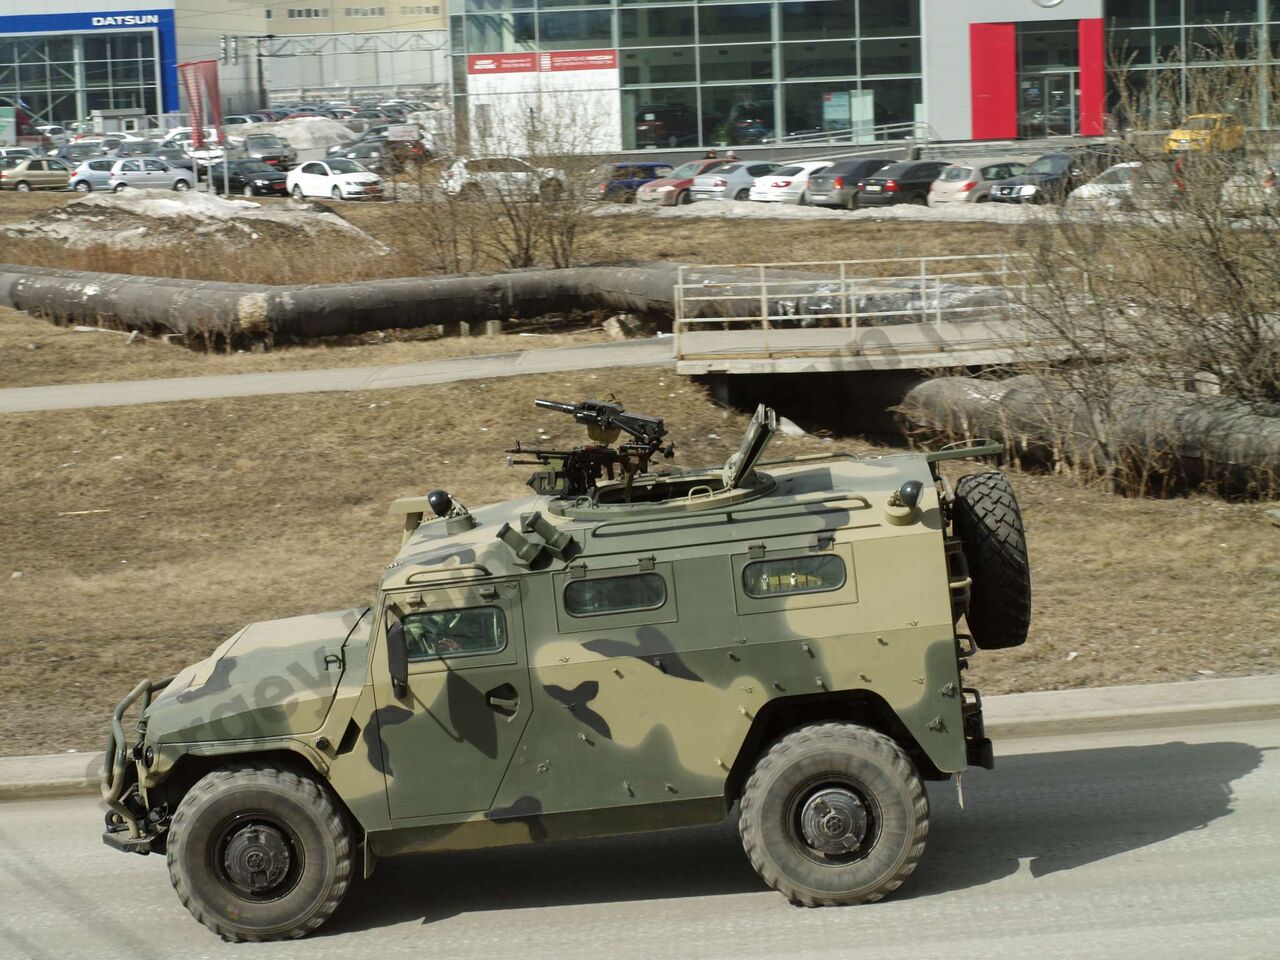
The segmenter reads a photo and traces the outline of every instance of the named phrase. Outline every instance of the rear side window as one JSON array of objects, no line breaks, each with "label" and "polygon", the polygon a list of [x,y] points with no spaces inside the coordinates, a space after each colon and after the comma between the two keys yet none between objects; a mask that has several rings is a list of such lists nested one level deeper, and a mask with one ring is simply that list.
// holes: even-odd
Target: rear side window
[{"label": "rear side window", "polygon": [[571,580],[564,588],[564,604],[566,612],[575,617],[584,617],[638,610],[656,609],[662,607],[667,599],[665,582],[661,576],[655,573],[644,573],[635,575],[589,579]]},{"label": "rear side window", "polygon": [[[955,167],[953,166],[945,171],[941,178],[945,181],[962,181],[967,179],[971,172],[971,168],[965,167]],[[988,168],[988,170],[993,170],[996,168]]]},{"label": "rear side window", "polygon": [[777,168],[772,164],[758,164],[748,168],[748,172],[752,177],[765,176],[772,172]]},{"label": "rear side window", "polygon": [[834,591],[844,586],[847,574],[843,560],[839,556],[827,554],[819,556],[805,556],[759,561],[747,564],[742,575],[744,592],[750,597],[758,599],[788,595]]},{"label": "rear side window", "polygon": [[805,169],[800,166],[793,165],[783,167],[775,171],[778,176],[793,176],[802,173]]}]

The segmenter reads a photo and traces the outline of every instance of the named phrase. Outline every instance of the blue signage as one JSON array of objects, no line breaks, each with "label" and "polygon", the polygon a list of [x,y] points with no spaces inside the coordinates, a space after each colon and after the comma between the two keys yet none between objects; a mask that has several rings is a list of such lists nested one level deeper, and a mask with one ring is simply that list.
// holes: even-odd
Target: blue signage
[{"label": "blue signage", "polygon": [[16,34],[47,34],[121,30],[154,29],[157,33],[163,112],[176,112],[179,108],[179,90],[177,74],[177,58],[174,10],[131,10],[116,12],[70,13],[0,16],[0,37]]}]

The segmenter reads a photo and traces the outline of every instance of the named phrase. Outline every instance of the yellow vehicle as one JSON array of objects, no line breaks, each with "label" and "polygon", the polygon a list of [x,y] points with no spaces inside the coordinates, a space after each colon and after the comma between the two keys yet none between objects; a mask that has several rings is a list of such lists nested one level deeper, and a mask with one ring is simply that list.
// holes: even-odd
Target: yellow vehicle
[{"label": "yellow vehicle", "polygon": [[1187,117],[1182,126],[1174,130],[1165,138],[1165,153],[1190,152],[1222,153],[1242,151],[1244,146],[1244,124],[1236,117],[1229,114],[1197,114]]}]

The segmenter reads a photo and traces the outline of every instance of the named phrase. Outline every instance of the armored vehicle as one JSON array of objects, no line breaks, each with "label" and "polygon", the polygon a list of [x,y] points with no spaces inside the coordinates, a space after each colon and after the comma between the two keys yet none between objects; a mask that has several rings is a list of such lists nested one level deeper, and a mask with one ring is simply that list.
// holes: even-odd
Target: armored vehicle
[{"label": "armored vehicle", "polygon": [[651,461],[673,453],[662,419],[631,414],[616,402],[537,403],[572,414],[591,441],[570,450],[513,449],[512,462],[533,464],[531,497],[473,509],[441,489],[395,502],[404,538],[371,606],[249,625],[171,679],[138,683],[113,714],[104,777],[108,844],[122,851],[166,853],[172,884],[195,917],[228,940],[269,940],[302,936],[328,919],[355,877],[369,875],[379,857],[637,832],[720,821],[736,808],[745,852],[763,880],[795,903],[813,906],[875,901],[901,885],[922,856],[930,815],[924,784],[993,763],[979,696],[961,676],[975,649],[1020,645],[1029,624],[1029,577],[1018,507],[1002,473],[980,472],[949,483],[938,461],[995,454],[991,444],[879,457],[835,453],[765,460],[777,417],[760,406],[740,447],[721,468],[658,470]]}]

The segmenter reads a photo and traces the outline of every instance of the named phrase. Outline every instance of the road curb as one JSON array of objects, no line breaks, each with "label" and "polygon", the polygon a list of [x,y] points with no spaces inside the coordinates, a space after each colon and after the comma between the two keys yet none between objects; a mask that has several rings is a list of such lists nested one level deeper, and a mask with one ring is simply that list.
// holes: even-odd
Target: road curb
[{"label": "road curb", "polygon": [[[983,698],[988,735],[995,741],[1040,737],[1243,722],[1280,718],[1280,675],[1011,694]],[[101,753],[70,753],[38,756],[0,757],[0,802],[94,795],[98,793],[103,760]]]}]

